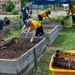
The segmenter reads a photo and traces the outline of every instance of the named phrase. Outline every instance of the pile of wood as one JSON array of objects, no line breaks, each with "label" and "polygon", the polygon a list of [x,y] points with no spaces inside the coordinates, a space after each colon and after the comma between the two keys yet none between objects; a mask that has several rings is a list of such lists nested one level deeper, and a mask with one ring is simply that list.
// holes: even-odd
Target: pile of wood
[{"label": "pile of wood", "polygon": [[57,50],[54,56],[53,61],[53,65],[52,63],[53,66],[65,69],[70,69],[75,70],[75,53],[65,52],[58,50]]}]

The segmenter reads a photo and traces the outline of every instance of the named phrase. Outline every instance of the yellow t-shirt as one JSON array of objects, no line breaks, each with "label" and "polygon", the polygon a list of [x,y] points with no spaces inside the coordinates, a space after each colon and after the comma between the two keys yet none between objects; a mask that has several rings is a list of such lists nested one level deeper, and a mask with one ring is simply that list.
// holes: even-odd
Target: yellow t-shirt
[{"label": "yellow t-shirt", "polygon": [[75,13],[75,5],[73,5],[72,9],[70,6],[70,10],[72,14]]},{"label": "yellow t-shirt", "polygon": [[41,17],[46,17],[48,14],[45,12],[40,12]]},{"label": "yellow t-shirt", "polygon": [[36,29],[40,27],[42,25],[40,23],[36,21],[32,21],[32,23],[31,27]]}]

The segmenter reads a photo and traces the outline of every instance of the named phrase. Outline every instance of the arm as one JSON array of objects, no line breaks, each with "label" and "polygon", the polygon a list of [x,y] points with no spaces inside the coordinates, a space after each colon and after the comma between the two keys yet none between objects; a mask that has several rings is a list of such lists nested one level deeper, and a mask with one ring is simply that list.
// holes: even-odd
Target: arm
[{"label": "arm", "polygon": [[31,29],[31,27],[30,27],[27,32],[26,35],[27,38],[29,32]]},{"label": "arm", "polygon": [[70,14],[70,8],[69,8],[67,16],[68,15]]},{"label": "arm", "polygon": [[49,16],[50,15],[47,15],[48,19],[50,19]]},{"label": "arm", "polygon": [[47,16],[49,20],[50,23],[50,19],[48,14]]},{"label": "arm", "polygon": [[33,40],[35,33],[35,29],[34,32],[30,40],[30,42],[33,42]]},{"label": "arm", "polygon": [[27,15],[30,16],[29,12],[28,11],[27,9],[26,11]]},{"label": "arm", "polygon": [[20,10],[20,18],[22,18],[22,12]]}]

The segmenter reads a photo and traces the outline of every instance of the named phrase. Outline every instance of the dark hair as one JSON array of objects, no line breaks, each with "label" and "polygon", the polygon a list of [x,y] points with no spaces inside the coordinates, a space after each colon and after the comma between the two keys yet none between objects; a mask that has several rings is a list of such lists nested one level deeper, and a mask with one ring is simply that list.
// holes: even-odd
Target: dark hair
[{"label": "dark hair", "polygon": [[3,21],[8,25],[10,24],[10,20],[5,20],[7,21]]},{"label": "dark hair", "polygon": [[48,14],[51,14],[50,10],[49,12],[48,10]]},{"label": "dark hair", "polygon": [[74,5],[70,4],[68,5],[71,7]]},{"label": "dark hair", "polygon": [[10,20],[6,17],[4,17],[4,20],[5,24],[9,25],[10,24]]}]

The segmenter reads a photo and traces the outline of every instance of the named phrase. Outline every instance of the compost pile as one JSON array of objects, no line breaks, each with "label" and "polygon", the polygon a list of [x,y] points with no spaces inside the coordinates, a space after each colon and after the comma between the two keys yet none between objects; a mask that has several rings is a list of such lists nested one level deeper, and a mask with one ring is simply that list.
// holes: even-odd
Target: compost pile
[{"label": "compost pile", "polygon": [[57,50],[54,56],[52,65],[55,67],[61,68],[64,69],[70,69],[75,70],[75,53],[65,52]]},{"label": "compost pile", "polygon": [[36,42],[34,40],[31,44],[29,41],[21,39],[16,39],[18,38],[14,39],[11,41],[12,42],[4,46],[6,47],[2,49],[0,49],[0,59],[9,59],[16,58],[20,56],[26,52],[38,43],[40,41]]}]

